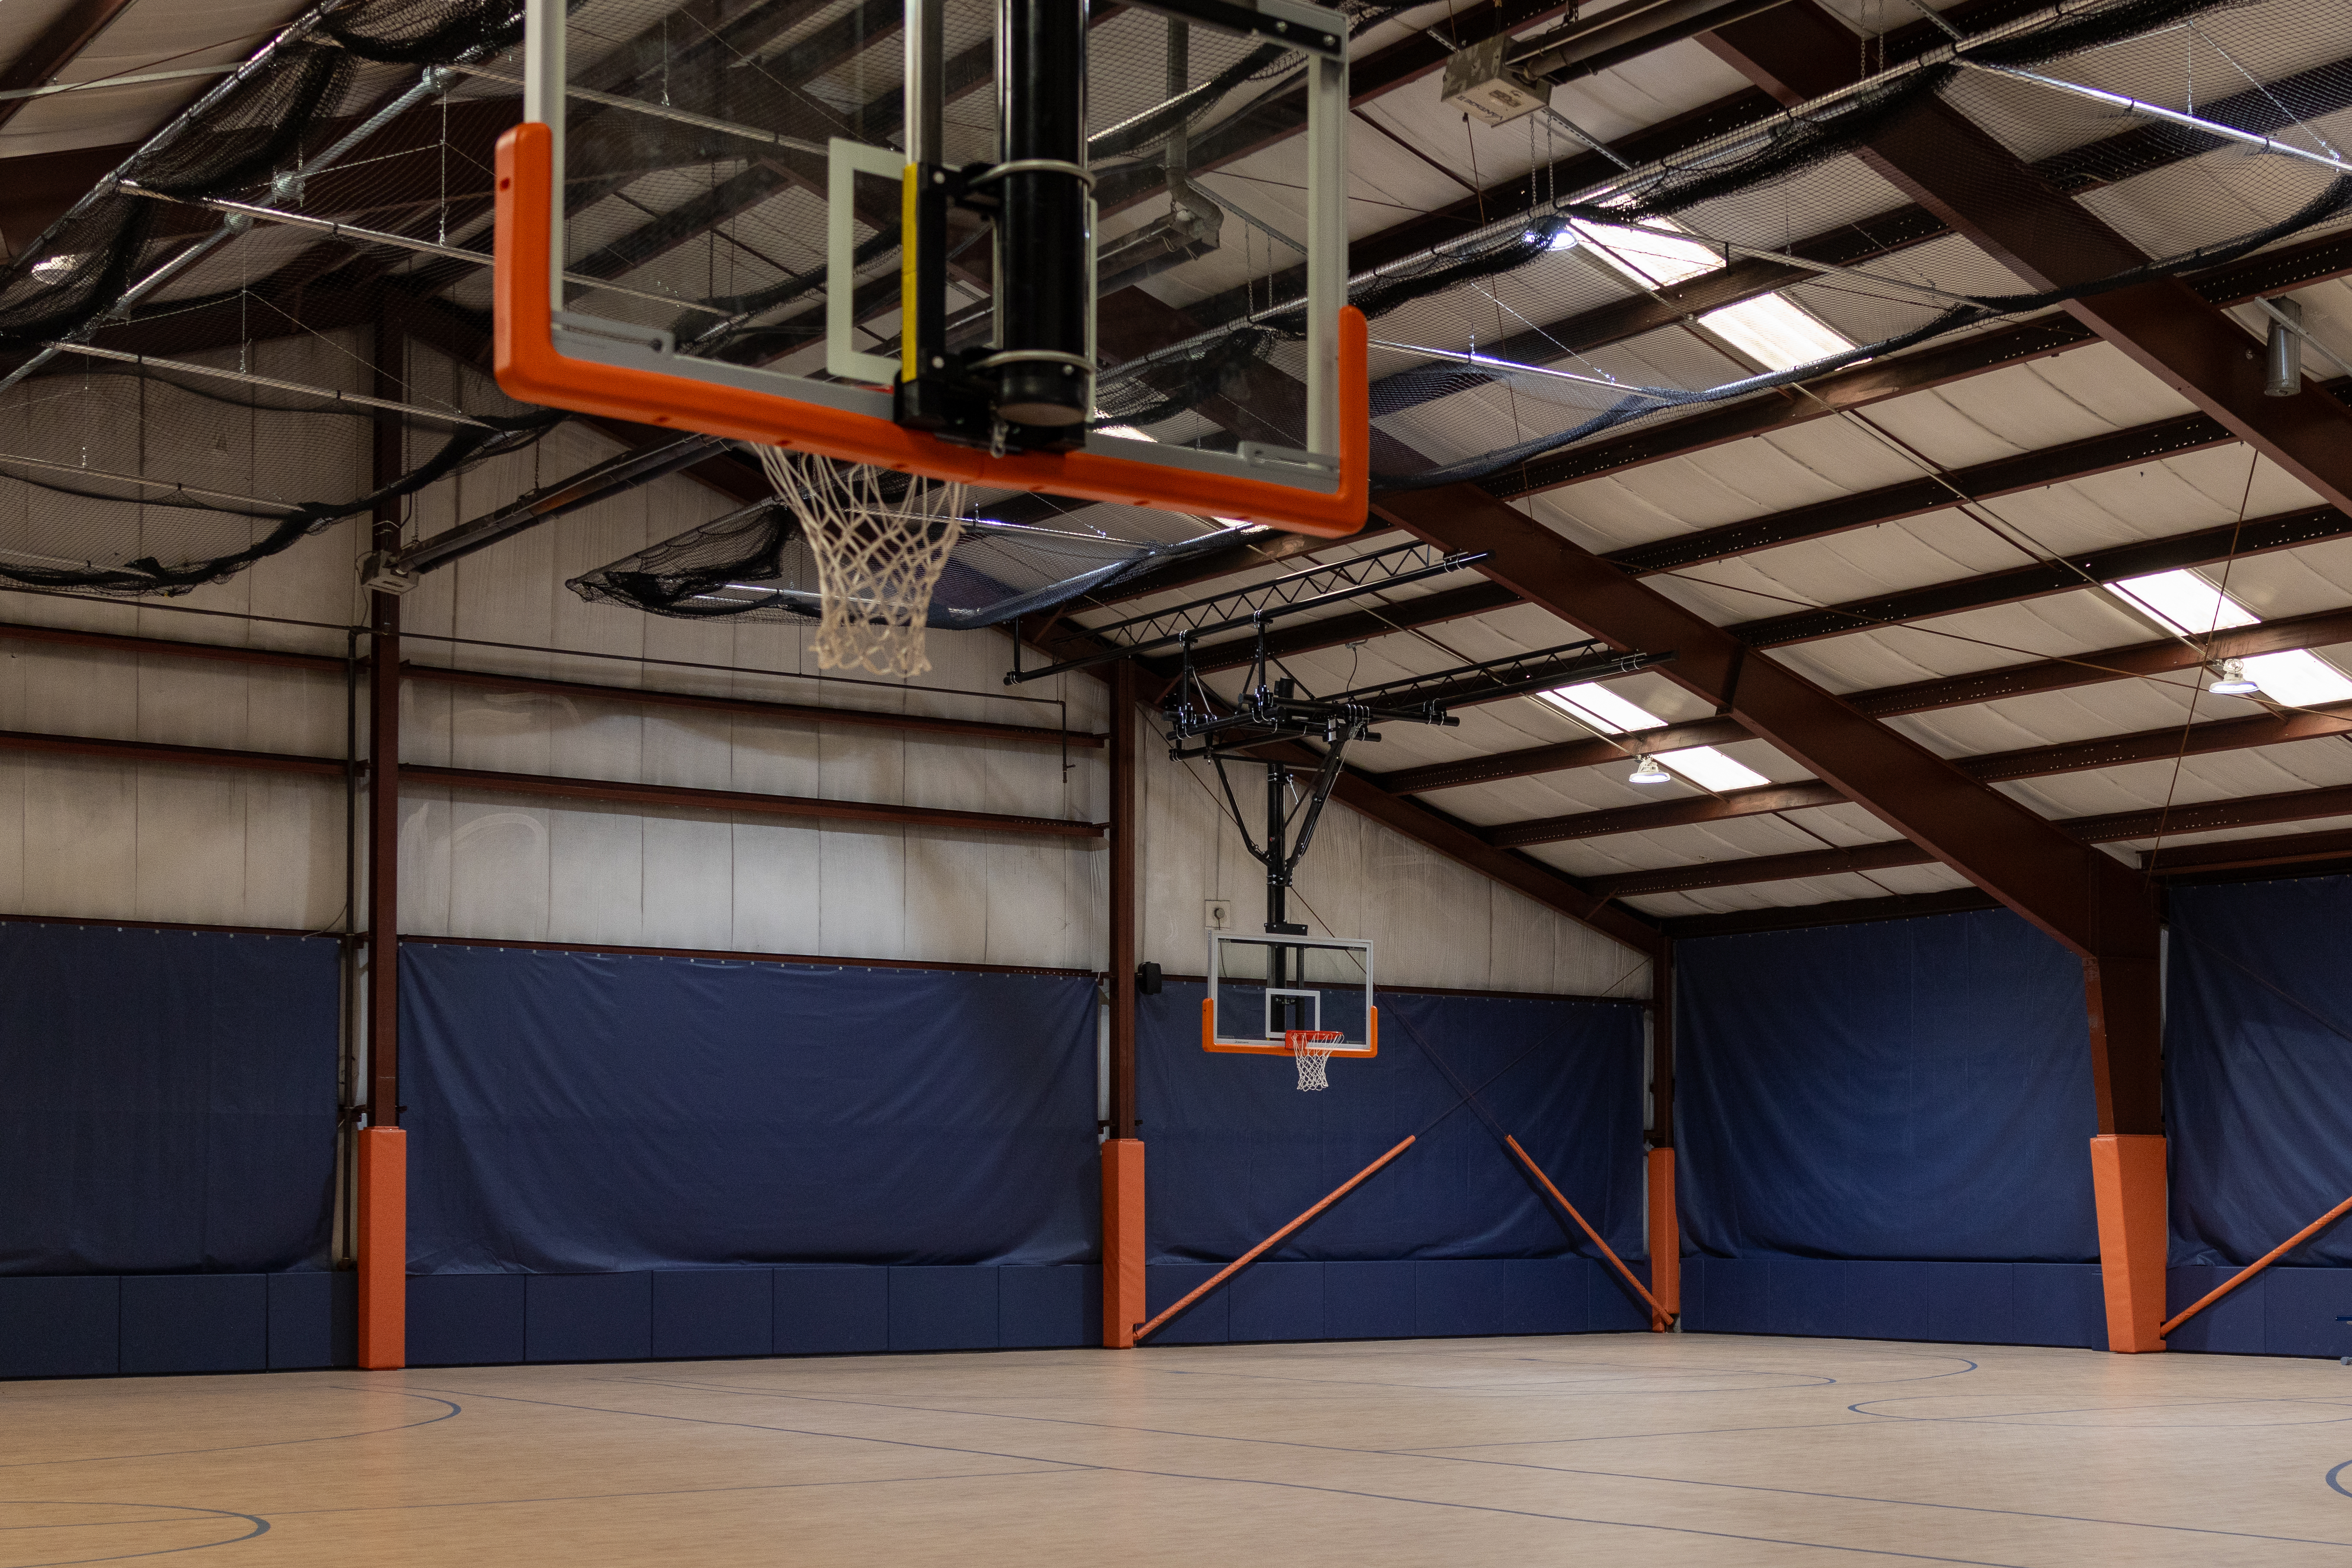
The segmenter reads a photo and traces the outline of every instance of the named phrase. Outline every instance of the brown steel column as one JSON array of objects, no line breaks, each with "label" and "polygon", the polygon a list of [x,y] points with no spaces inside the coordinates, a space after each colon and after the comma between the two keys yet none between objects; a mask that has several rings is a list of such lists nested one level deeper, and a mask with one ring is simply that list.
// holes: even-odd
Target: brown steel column
[{"label": "brown steel column", "polygon": [[1651,1118],[1647,1160],[1648,1243],[1652,1293],[1670,1315],[1680,1316],[1679,1280],[1680,1237],[1675,1190],[1675,1157],[1673,1142],[1673,1109],[1675,1077],[1674,942],[1664,941],[1653,962]]},{"label": "brown steel column", "polygon": [[1107,1348],[1132,1348],[1135,1328],[1148,1317],[1145,1284],[1144,1145],[1137,1135],[1135,1078],[1137,931],[1138,919],[1137,682],[1134,664],[1124,660],[1112,667],[1108,742],[1111,821],[1108,964],[1110,1009],[1109,1123],[1102,1148],[1103,1342]]},{"label": "brown steel column", "polygon": [[[2111,1350],[2161,1351],[2168,1235],[2160,1093],[2160,1039],[2156,922],[2144,889],[2123,887],[2109,867],[2094,865],[2085,884],[2089,939],[2074,944],[2084,963],[2097,1130],[2091,1151]],[[1889,181],[2034,287],[2048,289],[2116,275],[2147,259],[2132,242],[2078,203],[2051,188],[1992,137],[1942,100],[1932,99],[1882,126],[1857,153]],[[2340,404],[2313,386],[2290,398],[2266,398],[2243,331],[2178,279],[2167,278],[2070,301],[2065,310],[2333,505],[2352,505],[2352,428]],[[1761,19],[1728,26],[1706,40],[1711,50],[1786,104],[1844,86],[1854,77],[1855,34],[1816,0],[1799,0]]]},{"label": "brown steel column", "polygon": [[[405,1363],[405,1134],[399,1129],[397,905],[399,835],[398,768],[400,736],[399,598],[380,591],[370,595],[369,747],[370,778],[367,834],[368,945],[366,1127],[359,1133],[358,1361],[362,1369],[398,1368]],[[373,393],[385,400],[403,397],[402,342],[395,324],[383,321],[377,328]],[[373,486],[380,489],[404,471],[403,429],[387,417],[374,425]],[[400,543],[400,502],[392,500],[375,507],[371,550],[394,551]]]}]

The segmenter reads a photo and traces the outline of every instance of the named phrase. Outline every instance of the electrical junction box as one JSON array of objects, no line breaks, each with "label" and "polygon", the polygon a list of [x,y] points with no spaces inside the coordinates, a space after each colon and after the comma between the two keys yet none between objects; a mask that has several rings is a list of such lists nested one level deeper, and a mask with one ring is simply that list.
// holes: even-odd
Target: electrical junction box
[{"label": "electrical junction box", "polygon": [[1507,35],[1499,35],[1452,55],[1444,68],[1441,95],[1444,103],[1488,125],[1496,127],[1548,106],[1551,87],[1549,81],[1513,70],[1506,62],[1506,52],[1515,41]]}]

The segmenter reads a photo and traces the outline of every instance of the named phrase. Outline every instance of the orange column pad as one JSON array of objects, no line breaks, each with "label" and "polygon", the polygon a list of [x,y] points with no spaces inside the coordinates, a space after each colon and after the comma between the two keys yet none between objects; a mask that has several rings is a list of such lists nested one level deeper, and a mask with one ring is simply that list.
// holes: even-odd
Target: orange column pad
[{"label": "orange column pad", "polygon": [[357,1357],[362,1369],[397,1369],[405,1365],[405,1213],[406,1193],[404,1131],[393,1127],[368,1128],[357,1133],[358,1217],[357,1246],[358,1277]]},{"label": "orange column pad", "polygon": [[1673,1148],[1654,1148],[1647,1153],[1648,1243],[1652,1294],[1669,1315],[1678,1317],[1682,1311],[1679,1295],[1679,1259],[1680,1237],[1675,1196],[1675,1161]]},{"label": "orange column pad", "polygon": [[2118,1352],[2162,1352],[2168,1244],[2166,1142],[2157,1134],[2101,1134],[2091,1139],[2091,1153],[2110,1350]]},{"label": "orange column pad", "polygon": [[1108,1138],[1101,1144],[1102,1221],[1103,1344],[1107,1348],[1134,1348],[1136,1326],[1146,1319],[1145,1151],[1142,1140]]}]

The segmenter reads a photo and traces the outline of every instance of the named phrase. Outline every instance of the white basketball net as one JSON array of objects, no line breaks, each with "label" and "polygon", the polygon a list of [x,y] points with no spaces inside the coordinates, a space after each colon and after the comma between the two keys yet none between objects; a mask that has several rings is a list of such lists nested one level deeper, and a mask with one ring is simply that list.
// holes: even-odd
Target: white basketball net
[{"label": "white basketball net", "polygon": [[1341,1038],[1338,1032],[1307,1031],[1286,1032],[1286,1040],[1296,1058],[1297,1069],[1297,1089],[1302,1091],[1320,1090],[1328,1088],[1328,1065],[1332,1054],[1331,1044]]},{"label": "white basketball net", "polygon": [[902,498],[887,499],[903,478],[888,470],[762,446],[760,456],[769,477],[799,521],[816,569],[822,616],[814,647],[821,668],[859,668],[883,677],[917,677],[931,668],[924,646],[926,618],[933,591],[958,541],[970,491],[967,484],[930,481],[908,482]]}]

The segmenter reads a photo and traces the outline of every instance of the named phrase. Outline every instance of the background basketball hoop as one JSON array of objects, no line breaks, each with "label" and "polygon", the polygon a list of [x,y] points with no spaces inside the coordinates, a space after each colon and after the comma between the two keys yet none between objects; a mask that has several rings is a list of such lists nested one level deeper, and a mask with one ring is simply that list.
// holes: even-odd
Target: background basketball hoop
[{"label": "background basketball hoop", "polygon": [[1328,1087],[1328,1065],[1332,1053],[1332,1046],[1342,1038],[1341,1032],[1334,1030],[1292,1030],[1285,1033],[1285,1043],[1296,1058],[1297,1065],[1297,1087],[1301,1091],[1323,1089]]}]

